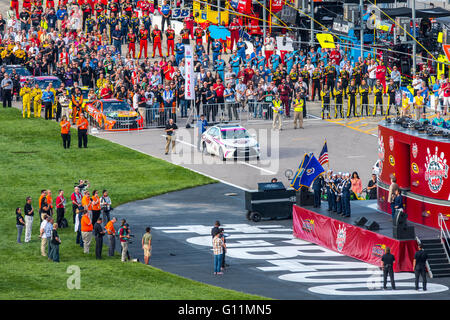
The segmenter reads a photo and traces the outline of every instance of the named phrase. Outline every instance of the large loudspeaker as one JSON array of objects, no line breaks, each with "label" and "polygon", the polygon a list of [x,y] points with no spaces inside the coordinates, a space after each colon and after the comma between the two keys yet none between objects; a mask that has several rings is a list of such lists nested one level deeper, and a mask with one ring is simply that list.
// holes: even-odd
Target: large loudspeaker
[{"label": "large loudspeaker", "polygon": [[355,226],[364,226],[368,220],[366,220],[368,219],[364,217],[360,217],[356,219],[354,223]]},{"label": "large loudspeaker", "polygon": [[400,226],[394,226],[393,229],[393,236],[395,239],[402,240],[414,240],[415,238],[415,231],[414,226],[398,225]]},{"label": "large loudspeaker", "polygon": [[379,225],[376,221],[370,220],[368,221],[367,221],[364,227],[368,230],[372,231],[376,231],[379,230]]},{"label": "large loudspeaker", "polygon": [[303,187],[297,192],[297,196],[296,203],[298,206],[313,206],[314,204],[314,194],[311,192],[309,192],[308,188]]}]

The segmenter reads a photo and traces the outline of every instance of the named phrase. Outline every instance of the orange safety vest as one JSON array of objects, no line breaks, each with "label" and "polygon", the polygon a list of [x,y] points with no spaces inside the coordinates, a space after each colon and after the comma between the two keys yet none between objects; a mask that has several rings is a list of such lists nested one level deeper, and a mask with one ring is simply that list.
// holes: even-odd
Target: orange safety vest
[{"label": "orange safety vest", "polygon": [[68,121],[64,121],[64,120],[60,122],[61,129],[61,133],[64,134],[68,134],[70,131],[70,122]]},{"label": "orange safety vest", "polygon": [[87,129],[89,124],[88,123],[87,119],[80,119],[82,118],[78,119],[77,124],[79,130],[82,129]]},{"label": "orange safety vest", "polygon": [[[97,211],[101,210],[100,200],[98,196],[94,196],[93,198],[92,196],[92,210],[96,210]],[[97,204],[93,204],[94,201],[98,201],[98,203]]]}]

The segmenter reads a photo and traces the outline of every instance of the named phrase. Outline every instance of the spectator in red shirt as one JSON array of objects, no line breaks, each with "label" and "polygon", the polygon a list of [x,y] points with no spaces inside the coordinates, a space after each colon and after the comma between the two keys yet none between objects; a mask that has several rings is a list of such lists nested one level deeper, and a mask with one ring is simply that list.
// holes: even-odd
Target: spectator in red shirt
[{"label": "spectator in red shirt", "polygon": [[289,96],[291,91],[290,87],[286,84],[286,80],[282,78],[281,83],[278,87],[278,92],[280,96],[280,100],[281,100],[283,104],[285,109],[285,113],[287,117],[290,117],[290,113]]},{"label": "spectator in red shirt", "polygon": [[380,82],[383,86],[383,93],[386,94],[386,68],[381,62],[376,68],[376,79],[379,80],[380,80]]},{"label": "spectator in red shirt", "polygon": [[339,66],[340,62],[342,58],[341,54],[339,50],[340,49],[336,47],[336,48],[332,50],[329,54],[329,59],[331,60],[332,64],[335,64]]},{"label": "spectator in red shirt", "polygon": [[244,82],[247,86],[248,81],[251,81],[255,73],[254,69],[252,68],[250,62],[249,64],[248,62],[247,67],[244,71]]},{"label": "spectator in red shirt", "polygon": [[56,199],[57,217],[57,222],[58,226],[61,226],[62,219],[64,218],[65,208],[65,204],[64,191],[59,189],[58,196]]},{"label": "spectator in red shirt", "polygon": [[218,78],[213,86],[213,90],[215,91],[216,95],[217,103],[224,103],[224,92],[225,88],[220,78]]}]

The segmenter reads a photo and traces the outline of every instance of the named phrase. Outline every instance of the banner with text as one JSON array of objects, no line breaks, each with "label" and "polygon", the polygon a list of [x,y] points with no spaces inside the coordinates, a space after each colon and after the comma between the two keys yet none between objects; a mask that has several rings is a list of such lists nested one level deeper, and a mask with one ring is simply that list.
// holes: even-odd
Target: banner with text
[{"label": "banner with text", "polygon": [[311,242],[340,253],[377,266],[381,266],[381,258],[384,254],[387,247],[391,248],[391,252],[395,257],[394,272],[407,271],[412,271],[414,254],[417,250],[417,242],[414,240],[401,241],[358,227],[351,225],[294,205],[293,208],[293,228],[295,237],[307,241]]},{"label": "banner with text", "polygon": [[185,45],[185,99],[188,100],[194,100],[195,98],[195,90],[194,92],[195,85],[193,59],[193,50],[191,46],[189,45]]}]

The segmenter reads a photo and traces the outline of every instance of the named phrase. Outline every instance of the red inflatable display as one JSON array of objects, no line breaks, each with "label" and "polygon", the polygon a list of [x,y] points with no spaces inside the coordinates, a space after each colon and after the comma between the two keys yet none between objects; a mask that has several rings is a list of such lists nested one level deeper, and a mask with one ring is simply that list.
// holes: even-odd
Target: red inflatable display
[{"label": "red inflatable display", "polygon": [[343,222],[295,205],[293,207],[293,232],[295,237],[321,246],[340,253],[377,266],[381,266],[381,258],[385,252],[385,248],[389,247],[392,253],[396,258],[394,265],[394,272],[406,271],[413,271],[413,261],[414,255],[417,250],[417,242],[414,240],[401,241]]},{"label": "red inflatable display", "polygon": [[405,211],[408,215],[408,220],[438,229],[438,214],[441,213],[445,216],[450,217],[450,182],[448,161],[450,160],[450,140],[447,138],[431,136],[413,129],[406,129],[397,124],[383,122],[379,124],[378,139],[378,155],[381,162],[381,171],[378,177],[378,208],[384,212],[391,213],[390,205],[387,201],[391,175],[395,176],[404,197]]}]

